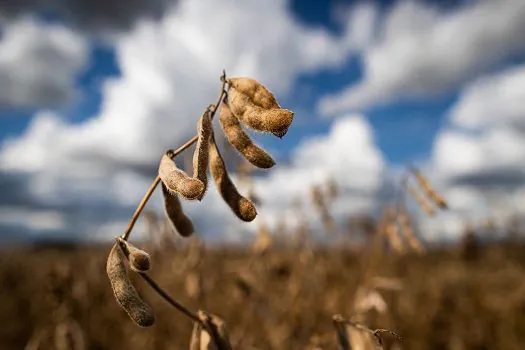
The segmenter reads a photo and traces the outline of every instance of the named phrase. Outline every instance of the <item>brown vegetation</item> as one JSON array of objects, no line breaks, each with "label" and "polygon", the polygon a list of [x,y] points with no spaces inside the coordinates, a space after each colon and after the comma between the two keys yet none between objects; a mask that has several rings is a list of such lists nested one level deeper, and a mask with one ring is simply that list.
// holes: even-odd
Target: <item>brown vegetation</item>
[{"label": "brown vegetation", "polygon": [[[349,319],[366,308],[367,327],[373,328],[388,328],[403,336],[403,349],[521,349],[525,341],[525,246],[514,245],[481,248],[478,260],[466,261],[459,250],[431,251],[425,255],[408,254],[403,256],[386,253],[371,287],[362,288],[364,280],[361,265],[368,254],[316,249],[306,258],[307,252],[275,247],[255,259],[247,250],[221,249],[198,250],[198,245],[187,245],[179,247],[148,248],[152,254],[151,274],[164,289],[190,308],[211,310],[227,324],[233,349],[314,349],[316,344],[323,349],[337,349],[336,334],[332,324],[332,315],[340,314]],[[188,349],[193,326],[192,322],[170,307],[134,275],[130,275],[139,292],[155,311],[156,324],[148,328],[138,328],[117,304],[104,271],[110,246],[101,247],[81,247],[64,250],[52,248],[3,252],[0,259],[0,311],[4,318],[0,332],[0,349],[23,349],[33,336],[50,327],[39,349],[54,349],[52,331],[67,318],[77,321],[84,335],[87,349]],[[196,275],[201,281],[200,290],[196,295],[188,281],[194,279]],[[358,293],[363,301],[353,305]],[[384,305],[377,301],[377,295],[384,301]]]}]

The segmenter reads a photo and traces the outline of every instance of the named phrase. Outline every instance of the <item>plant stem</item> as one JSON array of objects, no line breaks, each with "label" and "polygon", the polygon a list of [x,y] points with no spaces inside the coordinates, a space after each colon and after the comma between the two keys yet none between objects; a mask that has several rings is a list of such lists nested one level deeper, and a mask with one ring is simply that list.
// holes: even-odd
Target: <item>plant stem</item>
[{"label": "plant stem", "polygon": [[189,310],[184,306],[172,298],[147,274],[141,272],[137,274],[139,274],[158,294],[171,305],[179,311],[196,322],[201,323],[202,325],[202,321],[194,313]]},{"label": "plant stem", "polygon": [[[140,202],[135,211],[129,222],[127,227],[121,237],[124,240],[128,240],[131,233],[146,204],[151,197],[154,191],[160,182],[159,176],[156,176],[152,183]],[[215,114],[223,100],[223,98],[226,92],[225,90],[226,82],[226,74],[224,70],[222,76],[220,77],[221,83],[221,88],[219,96],[216,103],[208,107],[210,111],[210,117],[212,120]],[[198,138],[198,135],[194,135],[193,137],[186,142],[181,146],[175,150],[169,150],[172,155],[172,159],[184,151],[196,142]]]}]

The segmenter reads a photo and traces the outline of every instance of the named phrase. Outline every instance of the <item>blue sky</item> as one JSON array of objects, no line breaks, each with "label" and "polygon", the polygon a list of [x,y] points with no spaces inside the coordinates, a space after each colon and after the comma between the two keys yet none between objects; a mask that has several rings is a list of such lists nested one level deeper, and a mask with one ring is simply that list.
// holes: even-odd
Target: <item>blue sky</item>
[{"label": "blue sky", "polygon": [[[416,101],[404,103],[394,103],[384,107],[368,110],[368,115],[376,133],[377,143],[390,162],[402,164],[413,159],[428,156],[432,145],[433,138],[442,124],[446,110],[450,107],[456,94],[420,103]],[[88,119],[98,112],[101,101],[101,81],[109,77],[118,77],[120,73],[114,50],[110,45],[96,42],[91,46],[88,64],[75,76],[75,83],[82,94],[76,100],[58,109],[63,117],[74,123]],[[310,109],[314,109],[316,96],[334,92],[360,79],[362,66],[355,56],[336,69],[328,69],[297,76],[297,90],[285,101],[287,105]],[[289,5],[293,15],[308,26],[325,28],[337,35],[341,35],[343,25],[333,16],[338,6],[345,8],[352,5],[356,1],[291,1]],[[37,108],[13,108],[2,111],[0,134],[1,139],[17,136],[24,132]],[[279,147],[290,149],[298,144],[302,137],[328,131],[331,120],[311,120],[296,132],[291,132],[287,138],[278,143]],[[39,19],[51,23],[65,23],[61,17],[47,13],[39,13]],[[411,130],[415,135],[408,140],[398,138],[401,130]],[[393,1],[382,1],[378,5],[386,11],[392,5]],[[447,1],[438,5],[444,8],[446,4],[458,6],[458,2]],[[277,143],[273,145],[269,139],[269,147],[277,147]]]},{"label": "blue sky", "polygon": [[[293,126],[283,140],[256,134],[253,139],[269,150],[282,164],[257,180],[256,187],[264,192],[261,221],[247,226],[252,230],[261,222],[276,223],[294,198],[304,196],[310,186],[334,176],[345,193],[333,208],[342,223],[349,215],[372,212],[384,202],[384,188],[405,164],[418,163],[457,204],[454,211],[431,221],[421,219],[422,233],[429,227],[439,227],[437,235],[455,236],[464,224],[494,214],[493,204],[503,202],[513,207],[524,192],[525,175],[520,166],[525,159],[525,143],[520,141],[525,109],[519,89],[524,86],[525,54],[525,4],[519,0],[491,1],[297,1],[273,0],[264,5],[252,0],[240,4],[230,0],[198,2],[157,0],[147,4],[137,1],[127,4],[126,11],[119,14],[120,0],[91,5],[84,0],[52,0],[46,8],[31,0],[17,8],[0,8],[0,83],[5,87],[0,90],[0,188],[8,188],[0,202],[0,230],[27,237],[72,237],[72,231],[90,232],[93,239],[112,237],[104,231],[122,226],[155,173],[158,152],[185,140],[194,130],[192,117],[216,97],[217,78],[223,67],[232,75],[249,75],[268,85],[282,105],[297,112]],[[237,227],[238,223],[228,218],[218,196],[212,194],[206,205],[212,219],[224,221],[222,227]],[[216,225],[211,220],[200,220],[203,233]],[[163,204],[158,198],[150,204],[159,211]],[[287,199],[275,199],[275,193],[287,192]],[[195,203],[188,203],[189,212],[197,210]],[[24,189],[16,194],[16,185]]]}]

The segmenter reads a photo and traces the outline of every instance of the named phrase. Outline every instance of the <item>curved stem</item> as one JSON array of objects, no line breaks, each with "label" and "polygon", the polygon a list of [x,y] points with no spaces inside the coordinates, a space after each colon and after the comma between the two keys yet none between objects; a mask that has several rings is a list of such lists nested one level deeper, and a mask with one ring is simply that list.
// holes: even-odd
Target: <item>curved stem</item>
[{"label": "curved stem", "polygon": [[[159,176],[156,176],[149,188],[146,192],[136,209],[128,224],[128,225],[121,237],[124,240],[128,240],[136,222],[140,216],[145,206],[151,197],[154,191],[160,182]],[[223,73],[220,78],[221,83],[220,93],[216,103],[208,107],[210,113],[210,117],[212,120],[214,116],[220,105],[221,104],[226,93],[225,87],[227,83],[226,80],[226,74],[223,69]],[[187,141],[181,146],[175,150],[170,150],[173,158],[184,151],[196,142],[198,138],[198,135],[194,135],[192,138]]]},{"label": "curved stem", "polygon": [[180,312],[190,318],[194,321],[202,324],[202,321],[198,317],[198,316],[193,313],[184,306],[168,295],[148,274],[141,272],[138,273],[161,297]]}]

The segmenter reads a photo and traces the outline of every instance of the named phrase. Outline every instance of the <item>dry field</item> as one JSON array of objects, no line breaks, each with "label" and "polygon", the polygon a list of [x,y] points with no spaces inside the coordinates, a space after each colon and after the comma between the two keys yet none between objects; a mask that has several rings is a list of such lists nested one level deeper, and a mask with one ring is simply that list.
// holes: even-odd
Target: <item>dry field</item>
[{"label": "dry field", "polygon": [[[227,323],[231,342],[235,349],[339,349],[331,316],[338,314],[363,322],[371,328],[387,328],[403,336],[402,347],[386,338],[385,349],[522,349],[525,342],[525,246],[514,244],[494,246],[469,251],[470,256],[457,249],[431,251],[427,254],[398,256],[385,251],[379,254],[369,251],[272,249],[263,254],[225,248],[207,249],[197,244],[187,244],[183,246],[166,246],[161,249],[146,245],[152,256],[151,276],[172,296],[192,310],[202,309],[219,316]],[[116,303],[105,271],[106,261],[110,246],[80,247],[61,247],[22,248],[2,252],[0,260],[0,313],[3,317],[0,338],[0,349],[54,349],[63,345],[55,345],[53,338],[67,319],[78,327],[70,327],[77,343],[85,342],[84,349],[188,349],[192,330],[192,322],[167,304],[135,275],[131,276],[141,295],[155,310],[156,324],[148,328],[138,328]]]}]

